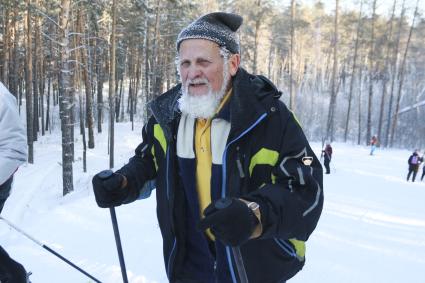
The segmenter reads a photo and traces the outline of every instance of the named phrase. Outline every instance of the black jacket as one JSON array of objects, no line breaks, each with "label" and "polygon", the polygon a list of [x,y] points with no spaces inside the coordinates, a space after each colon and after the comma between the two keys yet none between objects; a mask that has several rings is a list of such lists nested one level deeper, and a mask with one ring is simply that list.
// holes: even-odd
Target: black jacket
[{"label": "black jacket", "polygon": [[[420,163],[423,161],[421,157],[415,152],[409,157],[408,161],[409,167],[409,171],[415,171],[417,172],[419,168]],[[415,157],[416,161],[414,163],[413,160]]]},{"label": "black jacket", "polygon": [[[294,116],[279,99],[280,94],[273,84],[264,77],[251,75],[241,68],[233,79],[233,93],[227,105],[228,119],[231,127],[223,157],[222,174],[225,181],[221,187],[221,196],[241,197],[260,203],[263,233],[260,238],[249,241],[240,247],[249,282],[254,283],[281,282],[290,278],[298,272],[304,264],[305,242],[315,228],[321,213],[323,204],[322,171],[320,163],[310,147],[300,126]],[[180,95],[180,84],[157,98],[151,105],[153,115],[143,129],[143,142],[137,148],[129,163],[117,171],[127,177],[129,194],[125,203],[130,202],[149,194],[151,187],[146,186],[151,180],[156,180],[157,215],[163,239],[164,259],[169,282],[175,282],[177,275],[184,273],[183,267],[186,246],[185,211],[187,207],[182,182],[179,176],[178,159],[176,152],[177,131],[180,115],[177,106],[177,100]],[[217,265],[224,264],[228,266],[233,282],[239,282],[233,253],[230,247],[226,247],[226,258],[217,258]],[[303,165],[302,158],[306,156],[314,157],[313,162],[310,166]]]}]

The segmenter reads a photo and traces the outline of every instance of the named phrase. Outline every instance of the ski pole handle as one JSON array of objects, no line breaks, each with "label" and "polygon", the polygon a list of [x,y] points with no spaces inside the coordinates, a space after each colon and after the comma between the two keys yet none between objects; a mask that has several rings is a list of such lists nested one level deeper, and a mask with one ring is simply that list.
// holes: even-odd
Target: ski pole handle
[{"label": "ski pole handle", "polygon": [[112,170],[104,170],[98,173],[98,177],[103,180],[109,179],[113,174],[114,174]]}]

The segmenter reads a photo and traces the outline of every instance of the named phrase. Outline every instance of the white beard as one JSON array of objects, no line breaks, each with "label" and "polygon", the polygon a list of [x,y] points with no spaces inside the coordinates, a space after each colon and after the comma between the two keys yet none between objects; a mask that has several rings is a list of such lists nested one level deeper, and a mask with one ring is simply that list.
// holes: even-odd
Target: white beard
[{"label": "white beard", "polygon": [[[223,69],[223,83],[220,90],[216,92],[212,91],[211,85],[206,78],[190,80],[186,81],[186,84],[182,88],[182,95],[178,101],[181,112],[195,119],[200,118],[206,119],[211,118],[215,115],[218,108],[223,97],[225,96],[227,88],[227,84],[229,76],[226,66]],[[203,95],[191,95],[189,92],[189,85],[194,83],[206,83],[208,88],[208,93]]]}]

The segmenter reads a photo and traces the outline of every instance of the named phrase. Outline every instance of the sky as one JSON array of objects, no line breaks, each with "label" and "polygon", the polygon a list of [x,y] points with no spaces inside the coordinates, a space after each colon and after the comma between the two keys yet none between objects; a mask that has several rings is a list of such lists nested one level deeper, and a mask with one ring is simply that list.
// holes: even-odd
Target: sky
[{"label": "sky", "polygon": [[[334,156],[331,165],[331,175],[324,175],[324,209],[316,229],[307,243],[306,266],[289,283],[325,282],[330,283],[373,283],[377,282],[396,283],[402,282],[425,283],[425,181],[406,182],[407,160],[411,151],[394,149],[388,150],[378,149],[373,156],[369,156],[369,148],[351,144],[333,143]],[[108,168],[107,133],[95,134],[96,148],[88,151],[88,173],[82,173],[82,152],[81,139],[77,136],[76,147],[76,161],[74,165],[74,191],[62,198],[60,131],[55,131],[50,135],[42,137],[35,143],[35,163],[22,165],[16,174],[13,191],[5,206],[2,216],[37,240],[64,256],[104,283],[122,282],[109,210],[97,207],[91,186],[91,177],[99,171]],[[128,277],[130,283],[167,283],[162,256],[162,242],[155,211],[155,197],[154,193],[150,198],[116,208]],[[33,283],[87,283],[92,281],[0,220],[0,244],[32,274],[30,278]],[[116,168],[124,164],[132,155],[141,138],[141,124],[136,124],[134,133],[129,123],[116,124]],[[313,143],[313,148],[318,156],[321,151],[321,144]]]},{"label": "sky", "polygon": [[[377,0],[377,13],[381,15],[385,15],[389,16],[391,12],[393,1],[391,0]],[[339,7],[343,10],[359,10],[360,6],[360,0],[339,0]],[[416,0],[405,0],[405,6],[407,9],[406,14],[410,17],[413,13],[416,4]],[[332,13],[335,9],[335,0],[320,0],[325,4],[325,9]],[[423,13],[425,12],[425,0],[419,0],[419,11]],[[306,0],[302,1],[298,0],[297,3],[303,3],[313,5],[318,2],[316,0]],[[369,10],[371,10],[372,4],[372,0],[364,0],[364,7],[368,7]],[[403,0],[397,0],[396,11],[400,11],[401,6]],[[285,0],[281,1],[282,5],[287,6],[291,5],[289,0]]]}]

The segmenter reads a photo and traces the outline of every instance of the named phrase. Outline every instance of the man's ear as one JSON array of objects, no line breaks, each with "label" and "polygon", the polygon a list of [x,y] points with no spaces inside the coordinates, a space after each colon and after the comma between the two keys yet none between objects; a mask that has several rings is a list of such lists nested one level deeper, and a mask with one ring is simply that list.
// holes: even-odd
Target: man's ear
[{"label": "man's ear", "polygon": [[232,54],[229,59],[229,73],[232,77],[233,76],[236,74],[240,64],[240,54]]}]

